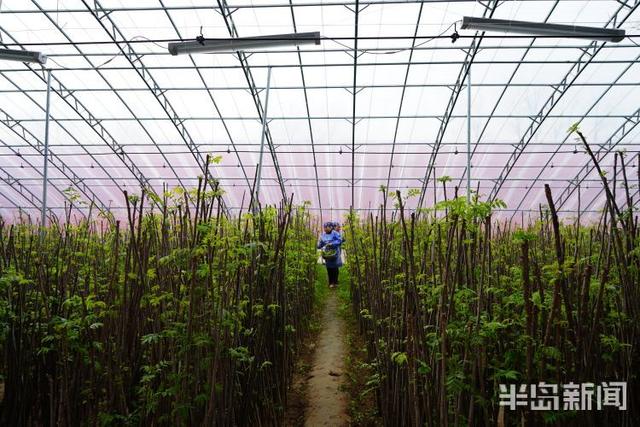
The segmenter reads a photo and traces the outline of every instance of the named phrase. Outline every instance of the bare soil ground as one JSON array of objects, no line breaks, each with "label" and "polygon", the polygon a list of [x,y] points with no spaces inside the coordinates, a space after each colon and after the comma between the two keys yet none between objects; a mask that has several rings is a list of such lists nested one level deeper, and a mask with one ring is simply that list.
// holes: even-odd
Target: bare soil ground
[{"label": "bare soil ground", "polygon": [[284,425],[288,427],[300,427],[304,426],[305,416],[308,406],[307,397],[308,381],[313,360],[316,340],[320,330],[312,330],[308,337],[306,337],[296,364],[296,371],[287,398],[287,406],[285,416]]},{"label": "bare soil ground", "polygon": [[308,407],[305,426],[345,426],[350,424],[347,414],[348,399],[341,388],[344,378],[344,361],[346,349],[344,338],[344,322],[338,311],[338,298],[335,291],[332,291],[327,298],[322,320],[322,330],[318,338],[307,388]]},{"label": "bare soil ground", "polygon": [[335,290],[328,295],[322,318],[322,329],[318,337],[312,364],[307,383],[307,406],[305,426],[344,426],[349,425],[349,419],[347,415],[348,397],[342,390],[342,385],[344,381],[344,361],[346,349],[345,342],[345,328],[344,321],[338,312],[339,303]]}]

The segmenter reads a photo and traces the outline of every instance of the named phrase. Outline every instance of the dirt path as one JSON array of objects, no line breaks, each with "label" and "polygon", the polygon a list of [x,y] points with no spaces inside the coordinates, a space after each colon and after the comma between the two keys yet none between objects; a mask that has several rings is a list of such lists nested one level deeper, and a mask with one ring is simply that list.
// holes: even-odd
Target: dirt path
[{"label": "dirt path", "polygon": [[344,367],[344,360],[346,349],[344,341],[344,322],[338,312],[338,298],[335,290],[332,290],[327,298],[322,320],[322,330],[319,334],[307,387],[308,406],[305,425],[310,427],[321,426],[346,426],[349,422],[347,414],[347,396],[339,389],[343,381]]}]

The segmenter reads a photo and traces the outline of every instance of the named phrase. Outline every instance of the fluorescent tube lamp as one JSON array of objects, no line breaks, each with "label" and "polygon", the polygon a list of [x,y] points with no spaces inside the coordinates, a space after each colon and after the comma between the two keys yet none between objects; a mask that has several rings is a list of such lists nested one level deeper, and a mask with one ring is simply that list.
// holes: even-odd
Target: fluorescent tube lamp
[{"label": "fluorescent tube lamp", "polygon": [[20,50],[0,49],[0,60],[8,60],[22,62],[45,64],[47,60],[47,56],[39,52]]},{"label": "fluorescent tube lamp", "polygon": [[319,45],[321,40],[319,32],[308,32],[304,33],[298,33],[275,35],[227,39],[222,40],[218,39],[208,40],[204,39],[185,42],[173,42],[168,44],[168,49],[172,56],[174,55],[231,51],[242,51],[252,49],[256,49],[283,46],[294,46],[306,44],[312,44]]},{"label": "fluorescent tube lamp", "polygon": [[522,21],[480,18],[474,17],[464,17],[461,28],[482,31],[492,31],[510,33],[526,34],[534,36],[550,36],[555,37],[587,39],[603,41],[620,42],[625,38],[625,30],[619,29],[610,29],[594,27],[541,23]]}]

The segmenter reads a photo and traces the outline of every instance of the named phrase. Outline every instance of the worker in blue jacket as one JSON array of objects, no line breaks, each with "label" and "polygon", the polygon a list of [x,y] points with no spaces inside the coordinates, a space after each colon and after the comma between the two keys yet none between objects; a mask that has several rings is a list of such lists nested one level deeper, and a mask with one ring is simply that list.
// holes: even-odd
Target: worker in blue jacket
[{"label": "worker in blue jacket", "polygon": [[324,224],[324,233],[322,233],[317,244],[317,248],[323,250],[323,257],[328,275],[329,288],[335,288],[338,284],[339,269],[342,265],[341,252],[342,237],[338,232],[334,230],[334,225],[331,221]]},{"label": "worker in blue jacket", "polygon": [[342,242],[343,244],[345,240],[344,237],[342,230],[341,224],[337,222],[334,222],[334,230],[341,236]]},{"label": "worker in blue jacket", "polygon": [[[345,235],[342,230],[341,224],[337,222],[334,222],[334,229],[340,236],[342,243],[340,244],[344,244],[346,241]],[[344,264],[346,252],[342,249],[342,245],[341,247],[340,254],[341,258],[341,262]]]}]

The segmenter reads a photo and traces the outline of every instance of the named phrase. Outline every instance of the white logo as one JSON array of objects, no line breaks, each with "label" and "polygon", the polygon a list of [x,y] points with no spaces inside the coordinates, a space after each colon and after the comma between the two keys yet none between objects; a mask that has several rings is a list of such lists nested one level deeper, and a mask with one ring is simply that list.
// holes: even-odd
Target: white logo
[{"label": "white logo", "polygon": [[535,411],[556,411],[561,409],[570,411],[601,410],[607,406],[615,407],[622,411],[627,410],[627,382],[603,382],[599,384],[589,383],[576,383],[570,382],[562,385],[540,382],[536,384],[522,384],[518,385],[512,384],[500,384],[499,405],[507,407],[511,410],[515,410],[519,407],[526,407]]}]

